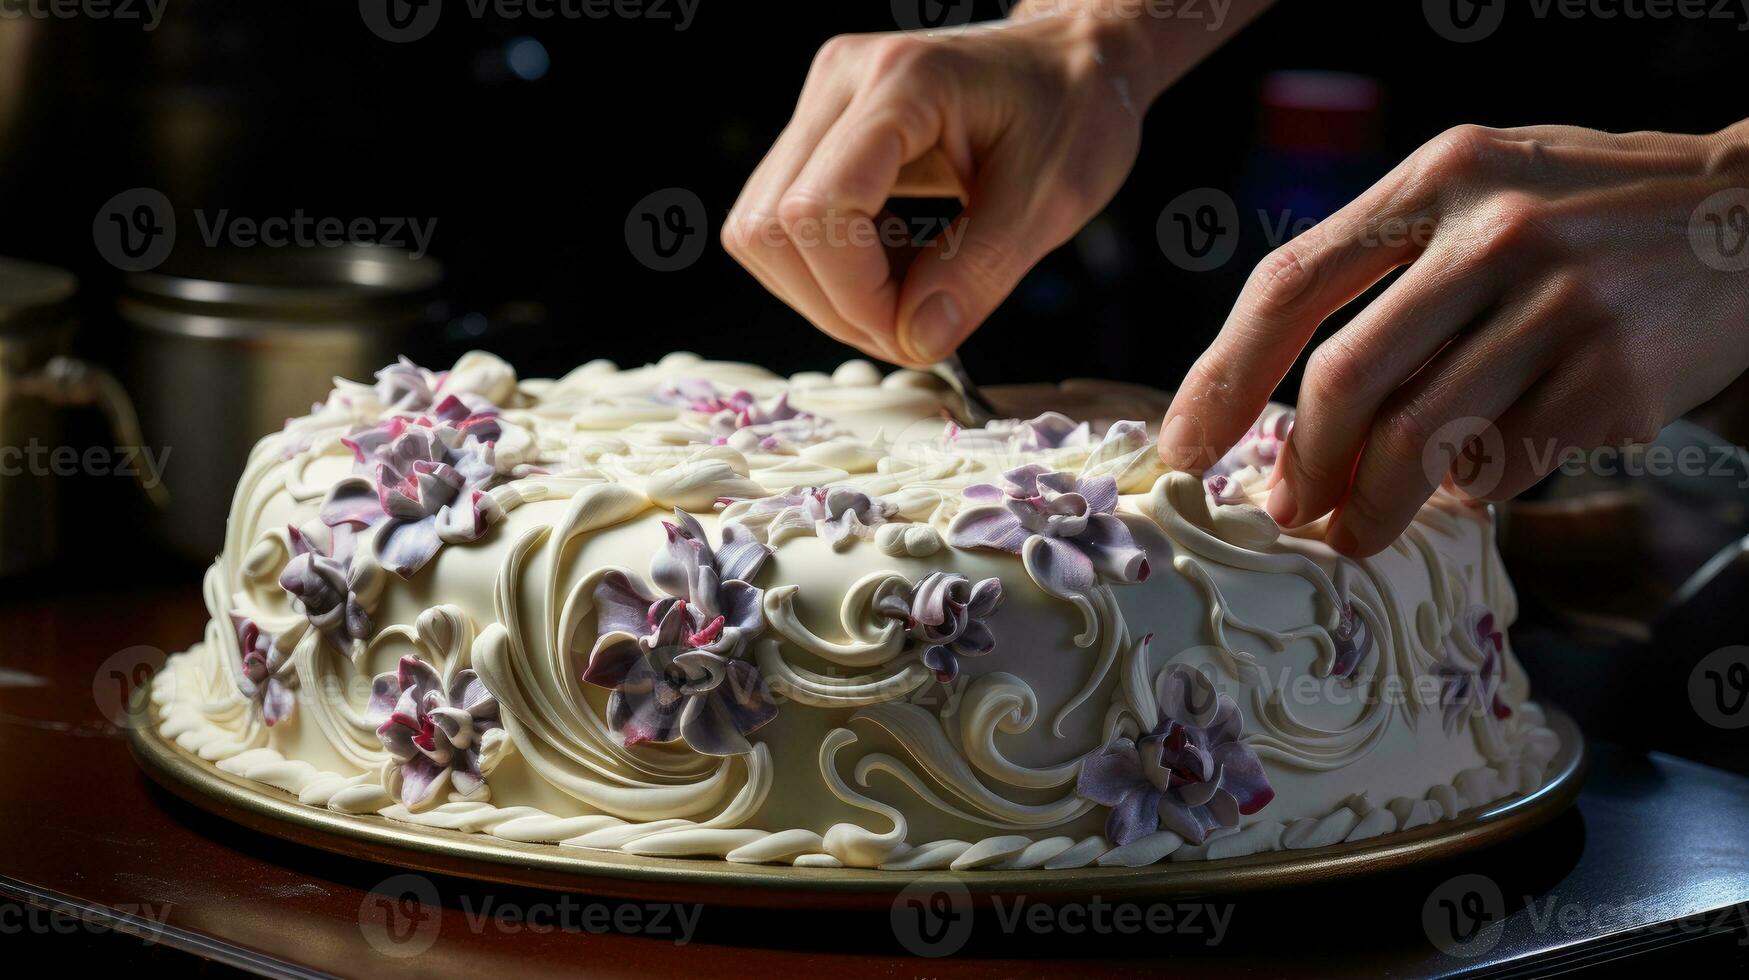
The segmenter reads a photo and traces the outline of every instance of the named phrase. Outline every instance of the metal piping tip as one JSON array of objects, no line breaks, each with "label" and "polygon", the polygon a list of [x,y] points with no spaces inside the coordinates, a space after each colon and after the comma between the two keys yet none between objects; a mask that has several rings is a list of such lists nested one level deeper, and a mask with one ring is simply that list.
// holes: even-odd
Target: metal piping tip
[{"label": "metal piping tip", "polygon": [[962,419],[969,427],[978,428],[993,420],[1001,417],[998,411],[972,380],[955,352],[930,367],[931,372],[944,380],[960,398]]}]

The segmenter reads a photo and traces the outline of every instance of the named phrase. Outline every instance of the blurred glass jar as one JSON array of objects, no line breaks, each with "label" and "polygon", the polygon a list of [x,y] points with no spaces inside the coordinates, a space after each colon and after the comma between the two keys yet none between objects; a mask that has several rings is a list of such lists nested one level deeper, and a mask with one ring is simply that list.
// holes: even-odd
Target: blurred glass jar
[{"label": "blurred glass jar", "polygon": [[339,247],[211,249],[173,257],[157,270],[127,276],[118,304],[119,317],[132,328],[135,350],[132,386],[149,440],[174,452],[164,476],[171,496],[160,526],[168,544],[189,557],[209,561],[221,551],[232,494],[254,443],[327,396],[335,377],[366,379],[401,353],[417,353],[423,331],[439,314],[435,294],[444,274],[438,261],[365,245]]}]

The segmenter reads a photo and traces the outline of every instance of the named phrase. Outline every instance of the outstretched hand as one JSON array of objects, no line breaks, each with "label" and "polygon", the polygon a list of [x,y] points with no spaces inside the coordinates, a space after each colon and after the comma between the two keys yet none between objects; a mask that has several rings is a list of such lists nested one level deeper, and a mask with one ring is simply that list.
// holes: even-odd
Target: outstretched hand
[{"label": "outstretched hand", "polygon": [[[1556,126],[1501,130],[1462,126],[1431,141],[1353,203],[1273,253],[1253,272],[1220,334],[1189,372],[1163,422],[1161,452],[1168,464],[1200,472],[1243,435],[1324,319],[1402,266],[1401,276],[1310,355],[1293,428],[1274,478],[1266,509],[1285,527],[1304,525],[1334,510],[1325,538],[1338,550],[1355,556],[1377,553],[1397,537],[1443,478],[1474,497],[1497,501],[1524,491],[1578,450],[1650,441],[1663,425],[1709,398],[1749,367],[1749,122],[1715,135],[1613,134]],[[1501,457],[1455,463],[1477,448]]]}]

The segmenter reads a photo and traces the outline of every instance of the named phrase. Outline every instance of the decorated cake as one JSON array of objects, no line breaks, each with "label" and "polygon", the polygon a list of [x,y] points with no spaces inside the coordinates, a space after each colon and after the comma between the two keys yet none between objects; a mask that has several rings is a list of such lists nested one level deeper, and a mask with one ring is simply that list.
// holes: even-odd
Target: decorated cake
[{"label": "decorated cake", "polygon": [[1486,507],[1440,491],[1392,548],[1357,562],[1322,545],[1320,524],[1284,532],[1260,506],[1292,412],[1272,405],[1238,446],[1204,475],[1168,470],[1143,422],[1047,414],[968,429],[950,421],[951,395],[925,373],[881,373],[865,361],[792,377],[678,353],[635,370],[595,361],[557,379],[520,379],[502,359],[473,352],[442,373],[401,361],[367,383],[340,381],[326,399],[257,444],[235,493],[224,548],[204,580],[211,619],[202,642],[172,658],[151,689],[159,733],[219,769],[309,806],[500,838],[645,856],[899,870],[1136,866],[1338,845],[1439,823],[1543,785],[1559,743],[1529,693],[1505,633],[1516,612]]}]

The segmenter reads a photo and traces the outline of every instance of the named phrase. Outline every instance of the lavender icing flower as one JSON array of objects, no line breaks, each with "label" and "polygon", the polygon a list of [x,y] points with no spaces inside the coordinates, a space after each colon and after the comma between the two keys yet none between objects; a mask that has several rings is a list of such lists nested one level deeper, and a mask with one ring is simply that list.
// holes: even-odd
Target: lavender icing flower
[{"label": "lavender icing flower", "polygon": [[[477,540],[503,512],[495,499],[485,491],[496,475],[492,439],[497,433],[495,418],[468,414],[453,421],[395,418],[342,440],[355,454],[354,472],[370,474],[345,478],[332,486],[320,512],[323,522],[331,526],[382,527],[374,541],[379,562],[404,577],[415,573],[434,556],[442,544]],[[447,400],[438,407],[452,417],[464,408]]]},{"label": "lavender icing flower", "polygon": [[924,646],[922,661],[944,683],[951,683],[960,672],[959,657],[979,657],[995,648],[995,638],[985,621],[997,611],[1003,600],[1001,580],[991,577],[973,584],[966,576],[957,573],[933,572],[927,575],[905,595],[889,594],[877,602],[876,609],[880,615],[903,623],[908,637]]},{"label": "lavender icing flower", "polygon": [[715,756],[740,755],[753,749],[746,736],[770,721],[777,714],[776,702],[753,663],[710,651],[726,628],[722,613],[703,625],[684,600],[675,600],[665,611],[652,634],[632,641],[623,634],[611,635],[598,644],[582,677],[585,682],[612,690],[608,704],[608,723],[628,747],[645,742],[669,742],[682,738],[694,751]]},{"label": "lavender icing flower", "polygon": [[970,448],[998,448],[1021,452],[1034,452],[1091,445],[1091,425],[1086,422],[1077,422],[1060,413],[1046,412],[1030,420],[1008,419],[993,420],[976,429],[963,429],[950,423],[943,435],[948,442]]},{"label": "lavender icing flower", "polygon": [[397,671],[376,676],[365,718],[378,724],[377,733],[385,749],[399,764],[399,801],[413,810],[435,804],[446,785],[464,796],[472,796],[486,783],[481,768],[484,734],[500,727],[499,704],[472,669],[459,670],[446,689],[435,668],[413,656],[402,657]]},{"label": "lavender icing flower", "polygon": [[355,534],[351,526],[344,523],[332,528],[321,527],[316,541],[294,526],[287,526],[293,555],[279,577],[279,583],[293,598],[313,626],[345,648],[351,641],[368,639],[371,632],[370,618],[356,594],[362,566],[354,566]]},{"label": "lavender icing flower", "polygon": [[397,362],[376,372],[375,393],[385,410],[393,412],[423,412],[431,407],[444,378],[444,373],[430,371],[417,365],[403,355]]},{"label": "lavender icing flower", "polygon": [[1249,496],[1234,477],[1221,473],[1205,477],[1204,484],[1209,495],[1216,503],[1229,505],[1249,502]]},{"label": "lavender icing flower", "polygon": [[790,446],[806,446],[828,439],[834,431],[827,421],[789,405],[787,391],[762,405],[745,392],[736,392],[727,406],[715,414],[709,422],[712,444],[726,445],[743,452],[757,451],[776,452]]},{"label": "lavender icing flower", "polygon": [[[897,505],[852,486],[839,485],[830,487],[797,487],[784,494],[751,500],[737,517],[749,526],[764,526],[766,539],[771,542],[773,534],[787,528],[814,532],[835,549],[841,549],[854,538],[872,538],[876,529],[898,513]],[[719,498],[718,504],[729,505],[742,502],[732,498]]]},{"label": "lavender icing flower", "polygon": [[239,691],[250,699],[266,725],[270,727],[290,716],[295,708],[295,699],[289,686],[279,675],[287,660],[274,642],[274,636],[263,631],[253,619],[232,614],[233,624],[238,637],[241,659],[241,672],[238,679]]},{"label": "lavender icing flower", "polygon": [[1502,694],[1506,667],[1503,634],[1492,611],[1481,605],[1471,605],[1464,612],[1464,626],[1481,655],[1480,663],[1472,663],[1448,641],[1445,658],[1436,670],[1441,682],[1441,705],[1444,710],[1444,727],[1449,732],[1462,731],[1477,706],[1482,706],[1494,720],[1504,720],[1513,714]]},{"label": "lavender icing flower", "polygon": [[713,550],[701,525],[689,513],[676,509],[674,523],[664,522],[668,545],[652,562],[651,578],[663,594],[653,594],[620,569],[604,572],[594,591],[599,636],[583,675],[584,682],[611,690],[607,721],[628,745],[684,739],[693,750],[712,755],[736,755],[752,750],[746,736],[776,716],[776,704],[754,664],[743,658],[749,641],[763,631],[762,591],[749,583],[770,553],[747,528],[728,520],[721,525],[721,546]]},{"label": "lavender icing flower", "polygon": [[708,379],[693,377],[684,377],[665,382],[651,395],[656,401],[685,408],[691,411],[707,413],[744,408],[752,404],[753,396],[744,390],[725,395]]},{"label": "lavender icing flower", "polygon": [[1217,476],[1228,477],[1250,467],[1265,475],[1272,471],[1279,458],[1291,431],[1295,413],[1286,407],[1270,406],[1245,434],[1224,456],[1205,471],[1205,481]]},{"label": "lavender icing flower", "polygon": [[1234,699],[1219,693],[1201,671],[1184,664],[1173,664],[1156,676],[1155,695],[1159,710],[1156,726],[1138,741],[1121,737],[1085,758],[1077,781],[1078,795],[1109,807],[1105,836],[1120,847],[1160,830],[1172,831],[1193,844],[1200,844],[1216,828],[1237,827],[1240,816],[1255,814],[1275,797],[1255,752],[1241,740],[1242,719]]},{"label": "lavender icing flower", "polygon": [[1092,589],[1101,577],[1126,584],[1144,581],[1151,571],[1145,553],[1136,545],[1129,529],[1114,514],[1118,496],[1114,479],[1108,476],[1079,479],[1070,473],[1052,472],[1038,464],[1028,464],[1004,473],[1004,488],[980,484],[966,488],[963,495],[972,506],[958,514],[948,528],[948,541],[958,547],[987,547],[1021,555],[1031,577],[1043,588],[1058,596],[1083,595]]}]

